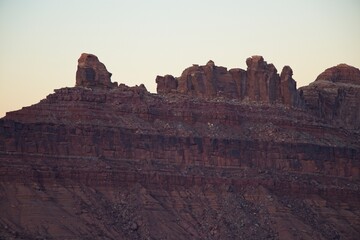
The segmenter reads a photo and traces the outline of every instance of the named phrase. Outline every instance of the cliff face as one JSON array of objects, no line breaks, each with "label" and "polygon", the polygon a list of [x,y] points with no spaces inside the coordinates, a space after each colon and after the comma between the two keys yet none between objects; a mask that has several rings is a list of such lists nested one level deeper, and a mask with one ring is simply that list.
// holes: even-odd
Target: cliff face
[{"label": "cliff face", "polygon": [[80,86],[92,88],[109,88],[116,87],[118,83],[112,83],[110,77],[111,79],[112,73],[108,72],[104,64],[98,60],[97,56],[90,54],[83,53],[80,57],[78,61],[78,65],[76,75],[76,86]]},{"label": "cliff face", "polygon": [[273,63],[269,64],[260,56],[254,56],[247,59],[246,63],[248,67],[247,71],[240,69],[230,69],[228,72],[227,68],[217,66],[211,60],[204,66],[194,65],[184,70],[182,74],[178,79],[170,75],[163,76],[158,76],[156,80],[158,84],[157,91],[162,94],[174,92],[177,92],[193,96],[206,97],[204,98],[224,97],[249,101],[268,103],[282,103],[290,106],[294,106],[298,107],[302,106],[302,100],[296,88],[296,83],[292,76],[292,71],[289,66],[285,66],[282,71],[280,77]]},{"label": "cliff face", "polygon": [[347,128],[351,128],[360,129],[360,70],[354,67],[343,64],[327,69],[317,77],[317,78],[313,83],[308,86],[301,88],[303,92],[307,108],[308,109],[313,112],[313,114],[325,119],[335,125]]},{"label": "cliff face", "polygon": [[[325,115],[321,115],[322,105],[312,105],[316,98],[312,91],[326,91],[319,86],[314,90],[311,85],[298,91],[290,67],[285,67],[279,76],[274,66],[265,62],[261,56],[247,59],[248,70],[219,68],[211,61],[204,66],[194,66],[185,70],[179,79],[168,75],[157,78],[158,94],[149,93],[143,85],[131,87],[111,83],[109,73],[94,55],[81,55],[79,63],[75,87],[56,90],[39,103],[8,114],[0,122],[0,236],[7,239],[21,238],[146,239],[356,239],[360,234],[359,221],[360,137],[356,118],[350,116],[345,112],[336,119],[345,126],[341,128]],[[346,99],[353,104],[359,109],[357,97]],[[91,62],[85,66],[82,62],[90,56]],[[348,97],[349,88],[343,88]],[[90,75],[86,74],[88,68],[92,69]]]}]

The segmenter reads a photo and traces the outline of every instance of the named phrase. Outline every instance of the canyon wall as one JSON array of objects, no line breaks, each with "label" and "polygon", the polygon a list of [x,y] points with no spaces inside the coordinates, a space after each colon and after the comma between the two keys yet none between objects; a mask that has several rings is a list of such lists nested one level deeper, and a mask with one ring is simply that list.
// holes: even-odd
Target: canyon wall
[{"label": "canyon wall", "polygon": [[83,53],[78,62],[75,87],[58,89],[37,104],[7,114],[0,122],[0,238],[9,239],[357,239],[360,232],[359,192],[360,182],[360,149],[358,75],[358,68],[342,65],[327,70],[313,83],[298,90],[290,67],[285,66],[279,76],[273,64],[267,64],[262,57],[256,56],[247,59],[248,70],[219,68],[211,60],[204,66],[195,65],[185,70],[178,79],[170,75],[156,77],[158,94],[149,93],[144,85],[132,87],[111,82],[110,74],[96,56]]}]

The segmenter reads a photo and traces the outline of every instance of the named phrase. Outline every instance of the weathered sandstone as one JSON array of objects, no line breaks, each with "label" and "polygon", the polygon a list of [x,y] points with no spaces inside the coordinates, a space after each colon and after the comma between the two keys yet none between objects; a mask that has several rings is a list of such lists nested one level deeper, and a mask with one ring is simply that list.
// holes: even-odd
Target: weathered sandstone
[{"label": "weathered sandstone", "polygon": [[360,129],[360,69],[344,64],[340,64],[340,65],[327,69],[317,77],[316,81],[315,81],[308,86],[301,88],[305,101],[306,106],[309,111],[318,116],[337,126],[347,128]]},{"label": "weathered sandstone", "polygon": [[169,75],[156,77],[158,95],[148,92],[144,85],[132,87],[111,83],[110,74],[94,55],[85,54],[79,58],[76,87],[58,89],[37,104],[7,114],[0,122],[0,239],[357,239],[360,233],[360,153],[359,110],[358,77],[356,68],[340,66],[340,70],[324,71],[314,83],[297,91],[291,67],[285,66],[280,75],[272,64],[267,64],[262,57],[256,56],[247,59],[248,70],[219,68],[211,60],[204,66],[195,65],[185,70],[178,79]]},{"label": "weathered sandstone", "polygon": [[298,107],[303,107],[303,102],[299,93],[296,88],[296,83],[292,76],[292,71],[289,66],[285,66],[280,76],[277,72],[277,70],[273,64],[269,64],[260,56],[254,56],[247,59],[246,63],[248,67],[246,71],[238,68],[227,70],[228,68],[216,66],[212,59],[205,66],[194,65],[184,70],[182,74],[179,78],[175,78],[169,74],[164,77],[158,76],[156,82],[158,83],[157,90],[159,94],[164,94],[178,91],[177,92],[205,98],[224,97],[231,99],[238,99],[248,101],[268,103],[281,103],[289,106]]},{"label": "weathered sandstone", "polygon": [[108,72],[104,64],[100,62],[96,56],[91,54],[83,53],[80,57],[78,61],[78,65],[76,75],[76,86],[79,86],[93,88],[111,88],[117,86],[117,83],[112,83],[110,79],[112,74]]}]

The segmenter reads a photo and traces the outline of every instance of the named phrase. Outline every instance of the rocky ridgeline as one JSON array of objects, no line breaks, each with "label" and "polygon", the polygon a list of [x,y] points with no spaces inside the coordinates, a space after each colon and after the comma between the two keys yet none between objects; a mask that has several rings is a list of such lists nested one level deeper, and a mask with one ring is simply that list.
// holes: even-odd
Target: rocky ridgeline
[{"label": "rocky ridgeline", "polygon": [[317,77],[317,78],[313,83],[300,89],[303,93],[305,101],[306,109],[321,118],[325,119],[334,125],[349,128],[360,129],[360,69],[344,64],[341,64],[327,69]]},{"label": "rocky ridgeline", "polygon": [[97,57],[91,54],[82,54],[78,61],[75,87],[58,89],[37,104],[7,114],[0,122],[0,238],[9,239],[246,239],[355,239],[359,236],[360,158],[359,108],[360,104],[359,84],[360,78],[359,69],[342,64],[326,70],[311,84],[298,90],[290,67],[284,67],[280,75],[272,64],[267,64],[262,57],[256,56],[247,59],[248,70],[219,68],[211,60],[204,66],[195,65],[186,69],[179,78],[168,75],[156,78],[158,94],[149,93],[143,85],[132,87],[111,82],[111,75]]},{"label": "rocky ridgeline", "polygon": [[221,97],[233,98],[251,101],[269,103],[281,103],[295,107],[302,107],[302,101],[301,97],[297,90],[295,81],[292,77],[293,73],[289,66],[284,67],[280,75],[277,72],[277,70],[273,64],[269,64],[260,56],[254,56],[247,59],[246,63],[248,67],[246,71],[239,68],[227,70],[227,68],[217,66],[211,60],[204,66],[194,65],[184,70],[182,74],[178,79],[170,75],[156,77],[158,93],[164,94],[168,93],[175,92],[208,98]]},{"label": "rocky ridgeline", "polygon": [[[284,66],[279,76],[274,65],[268,63],[260,56],[254,56],[246,59],[247,71],[237,68],[228,70],[224,67],[217,66],[210,60],[205,66],[194,65],[184,70],[180,77],[175,78],[171,75],[156,76],[157,90],[159,95],[177,94],[206,99],[208,100],[222,98],[245,103],[262,104],[280,104],[305,110],[314,115],[331,123],[345,128],[360,129],[360,85],[359,81],[360,77],[359,69],[343,64],[328,69],[319,75],[316,80],[308,86],[296,89],[296,81],[292,78],[293,72],[289,66]],[[76,75],[76,86],[94,89],[108,89],[114,92],[127,91],[144,94],[149,94],[143,84],[137,87],[130,88],[124,85],[111,82],[111,74],[95,55],[83,53],[78,61],[78,69]],[[70,97],[65,94],[64,98]]]}]

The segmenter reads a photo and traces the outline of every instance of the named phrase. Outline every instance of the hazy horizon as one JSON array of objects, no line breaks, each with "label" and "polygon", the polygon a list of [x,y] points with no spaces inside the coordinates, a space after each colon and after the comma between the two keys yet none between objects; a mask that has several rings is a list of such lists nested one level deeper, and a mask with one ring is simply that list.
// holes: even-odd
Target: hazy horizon
[{"label": "hazy horizon", "polygon": [[131,86],[144,84],[150,92],[156,92],[155,76],[169,74],[179,76],[184,69],[194,64],[204,64],[211,59],[219,66],[246,69],[246,58],[255,55],[262,55],[268,63],[273,63],[279,73],[284,65],[289,65],[293,70],[298,87],[308,85],[323,71],[327,68],[343,63],[360,68],[360,0],[326,0],[310,1],[280,0],[238,1],[234,0],[214,1],[171,1],[160,0],[136,1],[54,0],[0,0],[0,32],[1,38],[0,51],[0,117],[5,116],[5,112],[12,111],[37,103],[58,88],[74,86],[77,60],[82,52],[96,54],[112,74],[112,80]]}]

